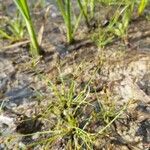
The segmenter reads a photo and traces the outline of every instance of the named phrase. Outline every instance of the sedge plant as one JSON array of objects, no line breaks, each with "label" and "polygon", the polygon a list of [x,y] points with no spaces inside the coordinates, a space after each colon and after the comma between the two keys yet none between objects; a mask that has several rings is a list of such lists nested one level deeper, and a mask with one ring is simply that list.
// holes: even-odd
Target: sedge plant
[{"label": "sedge plant", "polygon": [[[126,3],[126,5],[119,11],[120,12],[116,11],[114,18],[111,23],[109,27],[109,31],[110,31],[116,35],[117,37],[121,37],[122,40],[123,38],[123,40],[126,44],[127,38],[127,33],[129,25],[132,15],[134,9],[134,5],[136,5],[132,2],[128,3]],[[121,20],[120,18],[121,16]]]},{"label": "sedge plant", "polygon": [[85,119],[82,127],[80,127],[81,116],[83,115],[81,110],[87,105],[89,105],[88,101],[87,103],[87,98],[89,94],[89,89],[88,91],[87,86],[81,91],[76,95],[76,85],[74,81],[70,81],[70,84],[68,88],[66,84],[65,86],[65,82],[61,77],[62,84],[59,88],[53,83],[49,81],[48,83],[54,95],[55,100],[51,102],[47,105],[46,109],[44,108],[42,113],[41,114],[41,120],[45,121],[47,125],[48,126],[52,128],[48,131],[39,132],[39,134],[45,134],[45,136],[47,132],[47,137],[39,141],[39,142],[28,145],[30,147],[32,147],[38,144],[39,144],[43,145],[44,149],[56,149],[53,147],[60,139],[65,141],[65,148],[68,149],[74,149],[76,150],[84,148],[88,149],[92,149],[92,143],[94,139],[94,136],[89,132],[85,130],[87,124],[91,121],[91,116],[87,119]]},{"label": "sedge plant", "polygon": [[[59,144],[59,142],[63,141],[66,149],[70,149],[79,150],[81,149],[94,150],[95,143],[97,139],[104,135],[104,131],[111,128],[112,123],[119,118],[125,110],[126,107],[122,108],[118,113],[113,104],[109,106],[103,107],[102,108],[100,103],[99,106],[95,105],[91,102],[89,98],[90,92],[89,83],[78,93],[76,92],[77,84],[72,80],[68,81],[71,83],[66,83],[62,77],[61,80],[62,84],[59,87],[52,82],[48,81],[49,86],[52,91],[54,100],[49,103],[45,109],[43,106],[43,111],[41,114],[41,119],[46,123],[47,127],[51,127],[51,129],[37,133],[37,134],[46,136],[42,139],[34,143],[28,145],[28,148],[32,148],[35,146],[40,144],[45,149],[55,149],[55,145]],[[98,129],[98,127],[96,131],[90,131],[90,126],[100,120],[104,123],[102,128]],[[92,111],[85,111],[90,107]]]},{"label": "sedge plant", "polygon": [[32,21],[30,14],[30,11],[26,0],[14,0],[14,2],[22,15],[25,21],[26,25],[26,27],[28,31],[30,37],[31,43],[31,52],[32,56],[35,56],[33,57],[40,55],[41,52],[40,49],[36,35],[34,29]]},{"label": "sedge plant", "polygon": [[116,12],[115,10],[114,15],[112,15],[109,21],[109,24],[104,28],[100,28],[98,34],[96,32],[94,36],[94,41],[96,41],[97,45],[101,47],[103,47],[109,44],[110,43],[112,43],[115,38],[116,37],[120,38],[123,40],[124,44],[128,44],[128,30],[130,23],[132,19],[133,13],[136,9],[137,7],[138,12],[137,12],[139,16],[143,13],[145,9],[148,4],[148,0],[132,0],[134,1],[126,0],[122,0],[118,2],[117,0],[99,0],[98,2],[103,6],[109,6],[113,8],[113,7],[117,7]]},{"label": "sedge plant", "polygon": [[[55,145],[59,144],[59,141],[63,143],[66,149],[70,149],[79,150],[81,149],[94,150],[95,143],[98,138],[102,135],[103,137],[103,132],[107,130],[112,124],[115,120],[119,118],[124,111],[122,108],[117,114],[114,104],[107,106],[108,108],[103,107],[102,111],[101,109],[100,100],[98,104],[93,103],[90,99],[90,85],[93,79],[95,73],[90,79],[86,85],[79,91],[77,91],[79,85],[75,82],[74,78],[68,78],[66,81],[63,76],[60,75],[60,80],[61,84],[57,85],[46,78],[43,79],[48,83],[48,87],[51,89],[53,100],[49,102],[46,108],[43,107],[41,114],[41,120],[45,121],[47,126],[46,128],[51,128],[46,131],[42,131],[37,134],[41,135],[44,133],[45,137],[39,141],[28,146],[31,148],[38,144],[42,145],[44,149],[55,149]],[[101,122],[105,122],[103,127],[94,131],[89,128],[100,119],[105,121]],[[106,103],[108,104],[109,99],[106,98]],[[95,92],[97,99],[98,101],[98,96]]]},{"label": "sedge plant", "polygon": [[[119,4],[114,1],[112,5],[112,7],[117,6],[117,9],[112,16],[109,21],[109,23],[105,28],[105,30],[103,27],[100,31],[102,32],[100,32],[98,40],[96,40],[98,44],[99,45],[103,47],[104,46],[105,46],[113,41],[115,37],[121,38],[123,40],[124,44],[128,44],[128,35],[127,35],[130,22],[131,21],[133,12],[135,7],[136,1],[134,1],[122,0]],[[110,5],[110,1],[109,1],[107,5]]]},{"label": "sedge plant", "polygon": [[[89,81],[85,84],[83,88],[80,88],[78,83],[75,81],[74,77],[66,79],[61,75],[59,76],[61,84],[56,84],[54,83],[46,77],[40,74],[41,78],[47,83],[47,85],[51,92],[50,97],[48,95],[44,98],[42,95],[38,108],[39,107],[40,120],[44,123],[43,130],[38,132],[20,135],[15,135],[9,136],[12,140],[17,137],[23,137],[38,136],[38,139],[35,141],[26,145],[24,149],[34,149],[38,145],[42,149],[57,149],[63,146],[64,149],[68,149],[79,150],[81,149],[94,150],[97,142],[102,138],[105,138],[106,133],[111,130],[112,123],[121,117],[127,107],[127,105],[119,110],[116,109],[115,100],[112,104],[112,99],[108,97],[111,95],[108,93],[102,97],[99,97],[99,94],[95,92],[95,98],[94,102],[91,98],[90,89],[92,81],[94,76],[91,77]],[[43,100],[47,101],[45,106],[45,101],[43,104]],[[99,146],[102,144],[99,142],[98,145]],[[17,144],[17,142],[14,143]]]}]

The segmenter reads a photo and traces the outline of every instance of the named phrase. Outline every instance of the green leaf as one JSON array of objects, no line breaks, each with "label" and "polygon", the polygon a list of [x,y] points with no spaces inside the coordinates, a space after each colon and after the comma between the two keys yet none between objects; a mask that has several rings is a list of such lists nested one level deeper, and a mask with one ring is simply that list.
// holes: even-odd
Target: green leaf
[{"label": "green leaf", "polygon": [[138,8],[138,13],[140,16],[143,12],[148,3],[148,0],[141,0],[141,1]]}]

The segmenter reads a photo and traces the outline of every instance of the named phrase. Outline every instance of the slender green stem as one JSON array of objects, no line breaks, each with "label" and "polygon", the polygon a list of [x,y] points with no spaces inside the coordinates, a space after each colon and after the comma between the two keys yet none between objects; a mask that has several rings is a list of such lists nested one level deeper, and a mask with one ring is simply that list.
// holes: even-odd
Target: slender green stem
[{"label": "slender green stem", "polygon": [[35,56],[40,55],[40,50],[39,45],[37,40],[36,35],[34,30],[32,21],[26,21],[27,29],[28,29],[28,33],[29,33],[32,45],[31,50],[32,55]]},{"label": "slender green stem", "polygon": [[90,9],[91,13],[91,18],[95,17],[94,16],[95,4],[95,0],[91,0],[90,7],[91,11]]},{"label": "slender green stem", "polygon": [[[73,30],[73,25],[71,23],[71,19],[72,21],[71,16],[71,1],[70,0],[66,0],[64,3],[62,0],[57,0],[57,3],[62,15],[66,26],[66,31],[67,29],[66,33],[67,31],[66,35],[67,33],[67,41],[70,45],[74,40],[73,37],[73,33],[72,28]],[[66,10],[65,8],[66,5]]]},{"label": "slender green stem", "polygon": [[148,0],[141,0],[141,1],[138,8],[138,13],[140,16],[143,12],[148,3]]},{"label": "slender green stem", "polygon": [[[88,18],[87,13],[84,8],[84,7],[81,2],[81,0],[78,0],[78,2],[80,9],[82,12],[86,22],[87,27],[89,28],[90,26]],[[87,8],[86,7],[86,9],[87,9]]]},{"label": "slender green stem", "polygon": [[63,2],[62,0],[57,0],[57,3],[60,10],[62,16],[65,22],[66,22],[66,14]]},{"label": "slender green stem", "polygon": [[32,20],[30,15],[30,11],[26,0],[14,0],[14,2],[21,13],[26,23],[26,25],[30,38],[32,47],[31,49],[31,53],[33,56],[37,56],[41,53],[40,49],[36,36],[33,25]]},{"label": "slender green stem", "polygon": [[67,15],[66,13],[67,19],[67,23],[66,21],[67,27],[67,39],[68,43],[72,43],[73,41],[73,35],[71,21],[71,1],[69,0],[67,0]]}]

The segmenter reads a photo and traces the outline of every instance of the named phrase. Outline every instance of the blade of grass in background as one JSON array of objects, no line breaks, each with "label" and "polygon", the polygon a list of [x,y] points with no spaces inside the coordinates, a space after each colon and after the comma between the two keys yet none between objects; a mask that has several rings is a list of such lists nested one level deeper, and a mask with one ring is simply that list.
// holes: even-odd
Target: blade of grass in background
[{"label": "blade of grass in background", "polygon": [[14,2],[21,13],[26,23],[26,26],[30,37],[31,43],[32,48],[31,49],[31,53],[33,57],[34,55],[34,57],[39,55],[41,53],[40,49],[36,36],[33,25],[32,20],[30,14],[29,8],[26,0],[14,0]]},{"label": "blade of grass in background", "polygon": [[92,24],[91,26],[90,22],[94,17],[95,9],[96,1],[94,0],[87,0],[83,1],[79,0],[77,2],[79,6],[80,10],[83,14],[83,16],[85,20],[85,22],[88,28],[91,28]]},{"label": "blade of grass in background", "polygon": [[74,37],[77,29],[78,29],[80,21],[82,17],[82,14],[84,13],[80,12],[77,16],[74,12],[74,9],[73,4],[71,0],[67,0],[63,1],[62,0],[58,0],[56,1],[59,9],[64,21],[66,28],[66,32],[67,42],[68,44],[72,44],[74,41]]},{"label": "blade of grass in background", "polygon": [[81,1],[82,0],[78,0],[78,4],[80,8],[81,13],[82,12],[85,19],[86,24],[89,29],[90,25],[88,17],[88,13],[87,9],[88,5],[88,2],[85,2],[84,6]]},{"label": "blade of grass in background", "polygon": [[64,3],[62,0],[57,0],[57,3],[60,10],[62,16],[64,20],[66,26],[67,42],[70,44],[74,41],[72,28],[71,19],[71,1],[70,0],[66,0]]},{"label": "blade of grass in background", "polygon": [[138,14],[141,15],[145,9],[146,5],[147,7],[148,1],[149,0],[141,0],[138,8]]},{"label": "blade of grass in background", "polygon": [[66,15],[67,19],[66,22],[67,20],[66,25],[67,23],[67,28],[68,32],[67,30],[68,35],[67,33],[67,39],[71,40],[68,42],[72,43],[73,41],[72,29],[71,20],[71,4],[70,0],[67,0],[66,4],[67,6],[67,11]]},{"label": "blade of grass in background", "polygon": [[91,0],[90,3],[90,11],[91,15],[90,13],[92,19],[94,16],[95,4],[95,0]]}]

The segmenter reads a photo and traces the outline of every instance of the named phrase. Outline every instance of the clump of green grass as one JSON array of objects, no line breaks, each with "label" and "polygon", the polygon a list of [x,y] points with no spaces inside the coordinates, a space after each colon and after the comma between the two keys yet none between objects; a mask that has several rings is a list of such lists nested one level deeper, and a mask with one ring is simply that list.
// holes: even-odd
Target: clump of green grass
[{"label": "clump of green grass", "polygon": [[65,85],[64,81],[62,81],[62,86],[58,88],[53,84],[49,82],[49,85],[54,93],[55,99],[46,109],[47,110],[43,113],[42,118],[48,120],[46,119],[50,117],[54,118],[47,121],[52,125],[53,131],[59,131],[59,134],[53,134],[49,137],[47,138],[46,145],[44,146],[51,148],[60,140],[65,140],[66,149],[67,148],[80,149],[84,147],[88,149],[92,149],[92,144],[93,138],[92,134],[88,132],[84,129],[88,123],[90,121],[91,117],[89,117],[84,120],[83,127],[79,127],[81,126],[81,117],[83,112],[82,112],[81,108],[87,107],[84,105],[89,105],[87,101],[86,100],[89,95],[89,91],[87,87],[83,90],[76,94],[76,86],[74,81],[71,82],[69,88]]},{"label": "clump of green grass", "polygon": [[23,21],[21,20],[19,15],[16,15],[18,16],[14,19],[10,20],[9,19],[8,17],[5,21],[4,19],[4,23],[7,25],[1,27],[0,30],[0,34],[1,38],[7,39],[11,41],[12,42],[20,41],[23,40],[25,33],[25,26]]},{"label": "clump of green grass", "polygon": [[131,1],[127,0],[123,0],[118,2],[117,0],[99,0],[98,3],[104,7],[108,6],[111,7],[112,11],[114,8],[118,8],[116,10],[111,17],[110,19],[109,17],[109,24],[105,27],[101,27],[95,31],[98,31],[98,33],[94,33],[93,36],[93,38],[96,43],[99,47],[104,47],[109,44],[113,42],[116,38],[122,39],[123,43],[126,45],[128,45],[129,44],[128,39],[128,29],[130,25],[133,16],[133,12],[137,12],[138,15],[141,15],[144,11],[145,10],[147,5],[148,5],[148,1],[146,0],[139,0],[141,1],[135,0]]},{"label": "clump of green grass", "polygon": [[[94,74],[85,85],[81,87],[75,82],[74,77],[66,79],[62,76],[60,76],[60,83],[62,84],[57,85],[53,83],[46,77],[40,75],[40,78],[45,80],[43,81],[48,84],[48,88],[50,88],[51,92],[50,100],[47,96],[44,98],[44,95],[40,95],[42,104],[39,103],[39,110],[38,114],[40,121],[44,123],[43,131],[41,131],[34,133],[22,135],[13,135],[7,138],[7,143],[11,142],[15,143],[15,138],[38,136],[38,137],[35,141],[28,145],[22,145],[24,149],[33,148],[40,145],[40,148],[45,149],[56,149],[60,148],[80,150],[81,149],[93,150],[101,145],[101,138],[104,139],[106,134],[108,136],[109,133],[111,133],[111,127],[114,121],[120,118],[125,111],[128,105],[127,104],[118,110],[116,106],[116,101],[113,100],[110,91],[104,88],[103,96],[100,97],[99,93],[95,92],[94,95],[96,99],[95,100],[91,99],[90,87],[93,79]],[[44,100],[45,98],[49,100],[48,102],[46,99],[46,106]]]},{"label": "clump of green grass", "polygon": [[[105,103],[102,108],[99,100],[97,103],[97,106],[89,100],[90,90],[88,84],[84,86],[86,87],[78,93],[76,91],[77,86],[74,81],[70,81],[70,83],[65,84],[62,79],[62,86],[57,87],[49,81],[49,85],[52,90],[54,94],[54,100],[50,103],[42,114],[42,118],[41,119],[47,121],[47,126],[51,125],[51,134],[47,136],[44,140],[40,141],[44,148],[51,149],[57,148],[61,146],[60,142],[63,144],[65,149],[87,149],[91,150],[94,149],[96,140],[104,136],[104,132],[110,129],[113,122],[120,117],[123,112],[125,111],[126,107],[124,107],[118,112],[116,109],[115,104],[109,101],[108,95],[104,98]],[[99,130],[100,124],[96,129],[92,129],[93,125],[100,121],[103,125]],[[35,143],[32,144],[29,146],[33,146]]]},{"label": "clump of green grass", "polygon": [[28,31],[30,37],[31,43],[31,53],[33,56],[37,56],[41,54],[41,52],[37,39],[34,29],[32,21],[30,14],[30,11],[26,0],[14,0],[14,2],[22,15],[25,21],[26,25],[26,27]]},{"label": "clump of green grass", "polygon": [[108,32],[110,32],[114,34],[116,36],[121,38],[121,40],[122,38],[125,44],[126,44],[127,39],[128,41],[127,36],[127,34],[130,20],[131,20],[134,8],[134,5],[136,5],[132,2],[128,3],[130,2],[126,3],[124,7],[121,9],[119,8],[116,12],[113,19],[112,20],[109,26],[108,27]]},{"label": "clump of green grass", "polygon": [[[27,148],[32,148],[37,145],[40,145],[44,149],[56,149],[62,147],[66,149],[76,149],[74,150],[85,149],[90,150],[95,149],[95,145],[97,142],[97,140],[105,137],[105,134],[111,131],[111,126],[116,119],[120,118],[120,117],[127,107],[127,105],[118,111],[115,105],[115,100],[112,104],[112,101],[108,92],[102,98],[101,99],[96,91],[95,94],[96,100],[91,100],[90,91],[90,84],[93,80],[91,78],[88,83],[83,87],[79,90],[78,88],[80,88],[73,78],[65,80],[61,75],[60,80],[61,84],[57,85],[53,83],[46,78],[43,79],[48,83],[48,86],[51,90],[51,98],[46,106],[39,105],[41,111],[40,115],[40,119],[45,125],[45,129],[36,133],[29,134],[25,135],[19,135],[23,137],[27,137],[35,135],[40,135],[37,141],[31,144],[27,145]],[[101,143],[98,144],[100,146]]]},{"label": "clump of green grass", "polygon": [[133,16],[133,12],[138,8],[138,12],[137,12],[140,16],[144,11],[145,9],[148,4],[147,0],[143,0],[139,1],[136,0],[132,1],[127,0],[123,0],[119,2],[115,0],[110,0],[102,1],[104,0],[99,0],[99,2],[103,7],[110,5],[112,9],[117,7],[117,9],[114,14],[110,19],[109,21],[109,25],[107,27],[98,29],[99,32],[95,34],[94,35],[94,41],[96,41],[97,45],[101,47],[105,47],[107,44],[111,43],[117,38],[121,38],[126,46],[127,43],[128,45],[128,29]]}]

